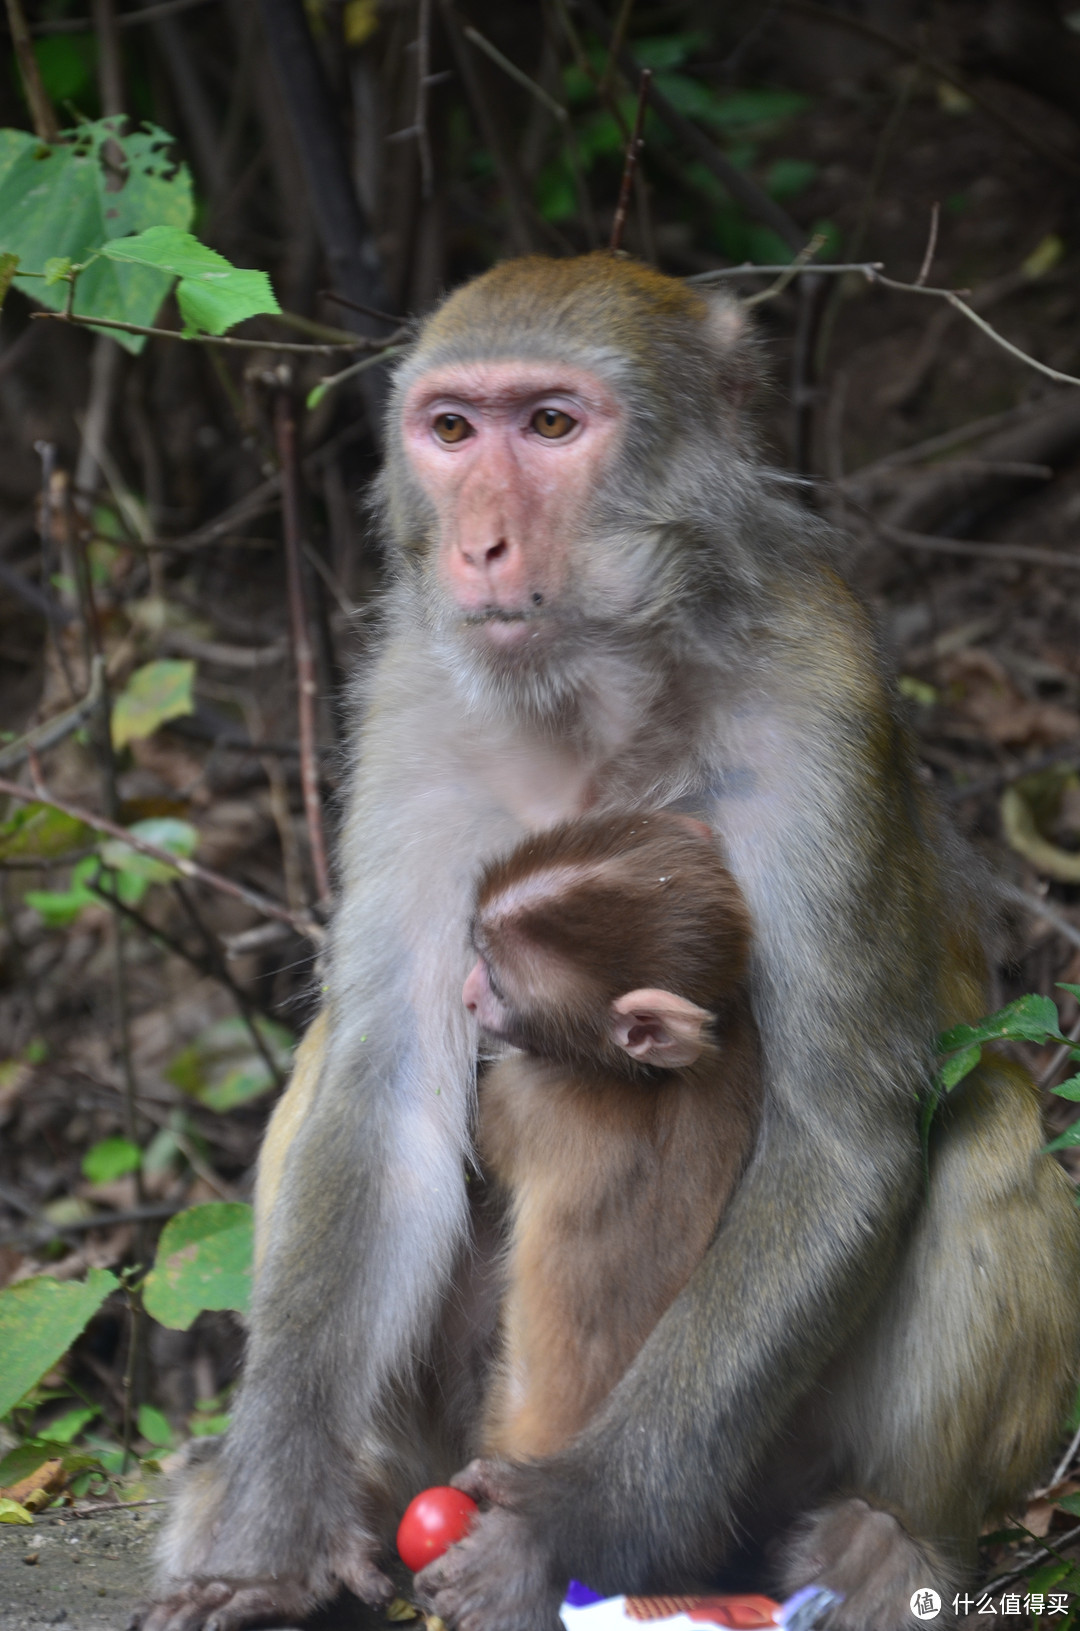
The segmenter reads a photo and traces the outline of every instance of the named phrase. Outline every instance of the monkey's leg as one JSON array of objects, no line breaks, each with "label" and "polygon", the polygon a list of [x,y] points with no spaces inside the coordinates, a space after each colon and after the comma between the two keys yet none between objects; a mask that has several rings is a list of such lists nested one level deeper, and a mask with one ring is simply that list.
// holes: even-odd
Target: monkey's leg
[{"label": "monkey's leg", "polygon": [[1080,1329],[1075,1288],[1080,1267],[1080,1232],[1063,1173],[1041,1150],[1037,1096],[1025,1073],[1005,1061],[992,1059],[963,1085],[946,1107],[932,1143],[930,1189],[895,1282],[858,1339],[822,1381],[838,1486],[861,1494],[814,1512],[796,1531],[783,1564],[783,1585],[790,1590],[817,1580],[846,1594],[829,1625],[840,1631],[897,1631],[918,1625],[908,1601],[921,1586],[937,1590],[946,1608],[974,1561],[976,1537],[984,1520],[1008,1512],[1029,1492],[1050,1458],[1075,1386]]}]

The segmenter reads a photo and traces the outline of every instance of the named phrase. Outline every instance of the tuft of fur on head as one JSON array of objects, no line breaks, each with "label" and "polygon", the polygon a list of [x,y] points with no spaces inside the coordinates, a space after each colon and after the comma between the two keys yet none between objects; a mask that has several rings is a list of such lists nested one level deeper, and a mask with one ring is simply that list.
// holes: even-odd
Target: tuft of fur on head
[{"label": "tuft of fur on head", "polygon": [[628,992],[648,988],[671,991],[714,1013],[722,1013],[745,976],[750,937],[749,914],[714,841],[675,814],[638,810],[622,816],[581,817],[526,838],[513,852],[486,865],[479,884],[473,934],[478,949],[504,986],[515,1017],[514,1043],[539,1056],[651,1079],[653,1068],[640,1066],[609,1040],[606,1022],[611,1002]]}]

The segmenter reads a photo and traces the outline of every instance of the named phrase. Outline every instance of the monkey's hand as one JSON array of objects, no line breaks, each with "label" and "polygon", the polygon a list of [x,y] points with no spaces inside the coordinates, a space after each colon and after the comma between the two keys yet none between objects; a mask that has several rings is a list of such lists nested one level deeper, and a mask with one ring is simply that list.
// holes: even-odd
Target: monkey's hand
[{"label": "monkey's hand", "polygon": [[311,1581],[285,1578],[269,1580],[192,1580],[166,1598],[154,1603],[133,1618],[129,1631],[243,1631],[246,1627],[294,1624],[305,1617],[320,1602],[334,1595],[337,1586],[345,1586],[365,1603],[381,1606],[391,1601],[397,1588],[373,1561],[373,1543],[359,1532],[354,1540],[340,1543],[332,1558],[329,1578],[316,1587]]},{"label": "monkey's hand", "polygon": [[[567,1582],[554,1577],[549,1561],[523,1516],[505,1507],[495,1506],[477,1516],[467,1537],[416,1576],[415,1587],[419,1602],[444,1620],[455,1631],[558,1631],[558,1608]],[[506,1485],[500,1482],[498,1463],[475,1462],[453,1481],[469,1493],[495,1500]]]}]

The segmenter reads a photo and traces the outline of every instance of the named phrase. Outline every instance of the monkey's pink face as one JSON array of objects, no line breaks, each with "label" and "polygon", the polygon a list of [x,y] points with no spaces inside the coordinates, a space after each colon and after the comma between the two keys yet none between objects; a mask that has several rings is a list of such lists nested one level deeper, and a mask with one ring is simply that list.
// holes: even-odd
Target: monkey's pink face
[{"label": "monkey's pink face", "polygon": [[462,993],[462,999],[468,1011],[474,1015],[482,1029],[496,1036],[504,1036],[511,1015],[503,999],[494,991],[488,966],[482,958],[478,958],[466,979]]},{"label": "monkey's pink face", "polygon": [[409,391],[404,405],[403,430],[406,453],[438,517],[438,575],[456,607],[497,646],[509,646],[529,640],[567,588],[571,559],[591,493],[608,467],[622,418],[614,393],[601,380],[584,370],[537,363],[494,362],[447,366],[423,376]]}]

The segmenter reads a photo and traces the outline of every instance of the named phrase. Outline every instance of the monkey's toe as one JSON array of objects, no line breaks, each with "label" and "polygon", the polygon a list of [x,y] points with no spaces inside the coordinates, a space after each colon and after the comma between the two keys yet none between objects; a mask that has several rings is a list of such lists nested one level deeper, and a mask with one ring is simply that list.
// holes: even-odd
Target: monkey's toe
[{"label": "monkey's toe", "polygon": [[829,1631],[918,1631],[921,1622],[912,1610],[913,1599],[927,1590],[937,1593],[943,1618],[938,1624],[954,1624],[950,1604],[957,1584],[952,1572],[932,1546],[909,1533],[898,1517],[858,1497],[839,1502],[809,1516],[791,1543],[784,1572],[785,1590],[792,1591],[809,1584],[820,1584],[840,1593],[843,1600],[831,1610],[825,1623]]},{"label": "monkey's toe", "polygon": [[238,1586],[222,1580],[191,1585],[168,1598],[152,1605],[146,1613],[131,1622],[140,1631],[244,1631],[248,1627],[282,1625],[302,1617],[312,1606],[312,1598],[298,1583],[276,1582],[271,1586],[265,1584]]}]

